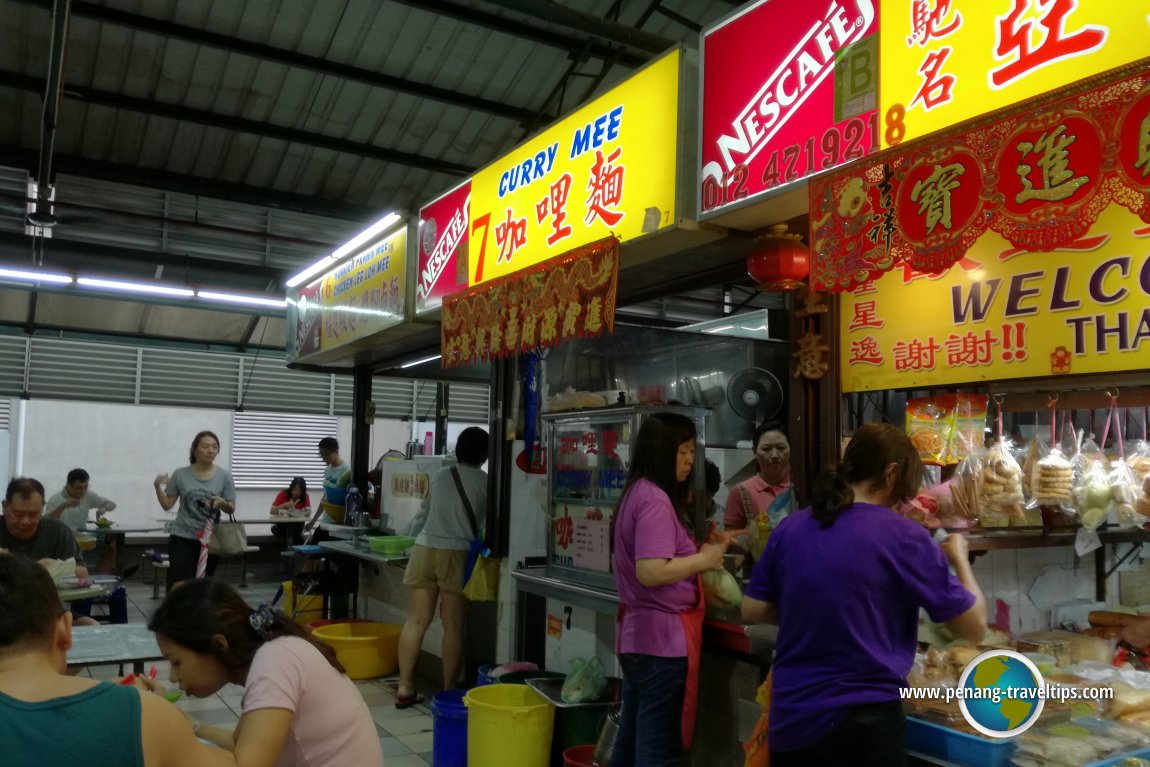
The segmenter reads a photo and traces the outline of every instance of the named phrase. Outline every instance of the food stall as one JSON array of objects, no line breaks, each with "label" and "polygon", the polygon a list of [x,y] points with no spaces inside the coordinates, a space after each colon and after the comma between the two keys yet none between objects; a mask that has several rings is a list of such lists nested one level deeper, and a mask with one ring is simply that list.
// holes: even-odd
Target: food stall
[{"label": "food stall", "polygon": [[[966,685],[970,650],[1029,652],[1020,663],[1046,659],[1046,682],[1075,689],[1103,686],[1114,699],[1092,712],[1050,701],[1009,721],[1021,727],[984,727],[973,703],[918,706],[908,728],[908,742],[922,764],[1100,764],[1118,754],[1147,756],[1140,696],[1150,679],[1142,669],[1105,670],[1114,657],[1114,644],[1091,644],[1089,635],[1114,638],[1134,614],[1144,575],[1134,563],[1146,539],[1144,442],[1150,363],[1150,256],[1145,245],[1150,215],[1146,130],[1150,122],[1148,64],[1118,42],[1129,32],[1102,8],[1063,9],[1062,25],[1078,32],[1073,69],[1066,62],[1068,48],[1038,60],[1002,43],[997,61],[974,55],[980,35],[1018,23],[1017,15],[963,9],[962,26],[940,18],[928,23],[921,45],[882,44],[881,152],[810,181],[811,290],[831,295],[817,330],[841,412],[823,461],[834,461],[840,441],[867,420],[903,423],[938,485],[923,494],[916,515],[929,526],[963,531],[976,558],[975,573],[987,594],[997,634],[980,647],[927,653],[917,665],[910,684],[928,689]],[[923,56],[976,76],[964,96],[945,73],[932,85],[907,76]],[[891,40],[914,40],[917,30],[902,13],[882,16],[882,30]],[[1048,634],[1063,625],[1077,631]]]}]

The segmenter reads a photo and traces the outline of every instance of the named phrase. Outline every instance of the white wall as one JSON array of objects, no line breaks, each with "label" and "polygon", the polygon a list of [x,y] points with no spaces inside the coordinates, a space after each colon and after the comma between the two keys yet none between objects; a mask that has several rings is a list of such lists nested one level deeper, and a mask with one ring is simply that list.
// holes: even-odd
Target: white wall
[{"label": "white wall", "polygon": [[[191,441],[200,430],[212,430],[220,437],[221,449],[217,464],[230,467],[232,411],[215,409],[129,405],[53,400],[31,400],[26,402],[22,474],[41,480],[50,496],[63,488],[68,470],[84,467],[91,475],[91,489],[119,504],[112,518],[119,524],[131,527],[150,526],[167,517],[156,501],[152,483],[157,474],[169,473],[187,464]],[[237,491],[237,513],[241,516],[258,516],[267,512],[279,488],[241,490]],[[404,423],[379,421],[373,429],[373,441],[390,442],[396,433],[407,434]],[[316,434],[316,441],[325,436],[336,436],[344,453],[350,456],[351,418],[340,417],[337,435]],[[248,534],[265,534],[268,529],[252,526]],[[323,465],[317,455],[317,474]],[[6,448],[13,441],[0,439]],[[291,478],[284,476],[284,488]]]}]

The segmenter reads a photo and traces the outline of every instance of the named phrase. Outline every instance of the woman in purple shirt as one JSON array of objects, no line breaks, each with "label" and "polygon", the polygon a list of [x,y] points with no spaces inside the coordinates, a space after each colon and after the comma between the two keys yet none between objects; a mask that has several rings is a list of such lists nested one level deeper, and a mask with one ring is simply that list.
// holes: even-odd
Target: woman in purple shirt
[{"label": "woman in purple shirt", "polygon": [[865,424],[848,444],[841,466],[819,478],[811,507],[790,515],[774,531],[746,589],[741,613],[747,622],[778,622],[768,738],[772,767],[837,767],[841,765],[895,767],[907,764],[900,690],[912,665],[916,648],[919,609],[924,607],[933,621],[944,623],[956,637],[979,642],[986,629],[986,603],[969,564],[965,537],[952,534],[939,548],[923,527],[894,513],[891,506],[914,496],[921,483],[922,467],[915,449],[902,430],[888,424]]},{"label": "woman in purple shirt", "polygon": [[649,416],[639,431],[627,479],[614,519],[613,566],[620,605],[617,632],[617,648],[623,673],[622,718],[612,762],[613,767],[671,767],[677,764],[682,745],[689,743],[694,721],[694,685],[701,635],[702,606],[698,575],[706,570],[722,568],[724,547],[712,544],[695,545],[686,528],[686,482],[693,466],[696,436],[693,420],[677,414],[662,413]]}]

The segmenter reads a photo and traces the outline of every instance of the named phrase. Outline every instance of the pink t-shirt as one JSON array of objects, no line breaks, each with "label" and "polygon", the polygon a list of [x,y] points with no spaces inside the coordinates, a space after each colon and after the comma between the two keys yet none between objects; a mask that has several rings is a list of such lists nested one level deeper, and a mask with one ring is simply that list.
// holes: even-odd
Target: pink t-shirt
[{"label": "pink t-shirt", "polygon": [[261,709],[276,708],[291,710],[294,714],[289,734],[275,763],[277,767],[382,767],[383,759],[378,732],[365,702],[350,679],[336,671],[313,645],[299,637],[280,637],[266,643],[256,652],[246,680],[242,706],[245,713]]},{"label": "pink t-shirt", "polygon": [[686,640],[680,614],[696,605],[698,597],[697,580],[694,576],[674,583],[653,587],[642,586],[636,575],[636,561],[642,559],[668,559],[694,555],[697,549],[675,512],[668,496],[656,484],[644,479],[636,482],[627,493],[616,515],[613,559],[615,580],[620,602],[626,608],[618,631],[617,652],[680,658],[687,655]]}]

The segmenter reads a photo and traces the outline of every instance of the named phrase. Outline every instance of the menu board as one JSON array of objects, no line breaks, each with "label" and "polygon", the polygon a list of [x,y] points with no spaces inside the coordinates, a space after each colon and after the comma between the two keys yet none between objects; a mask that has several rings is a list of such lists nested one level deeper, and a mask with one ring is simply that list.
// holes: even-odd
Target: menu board
[{"label": "menu board", "polygon": [[579,519],[574,522],[572,549],[573,564],[577,567],[603,572],[611,572],[610,520]]}]

